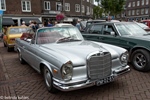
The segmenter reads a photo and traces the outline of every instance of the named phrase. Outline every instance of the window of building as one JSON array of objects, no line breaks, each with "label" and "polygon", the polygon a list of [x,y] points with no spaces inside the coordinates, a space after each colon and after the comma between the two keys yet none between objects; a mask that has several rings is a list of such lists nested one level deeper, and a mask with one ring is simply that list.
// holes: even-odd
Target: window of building
[{"label": "window of building", "polygon": [[131,15],[131,11],[129,9],[128,13],[129,17]]},{"label": "window of building", "polygon": [[70,11],[70,3],[65,3],[65,11]]},{"label": "window of building", "polygon": [[144,9],[141,9],[141,14],[144,14]]},{"label": "window of building", "polygon": [[93,14],[93,10],[94,9],[90,8],[90,13]]},{"label": "window of building", "polygon": [[145,9],[145,14],[148,14],[148,8]]},{"label": "window of building", "polygon": [[62,11],[62,6],[61,2],[56,2],[56,11]]},{"label": "window of building", "polygon": [[23,0],[21,1],[22,3],[22,11],[25,12],[31,12],[31,2],[27,0]]},{"label": "window of building", "polygon": [[140,4],[140,1],[137,1],[137,6],[141,5]]},{"label": "window of building", "polygon": [[128,7],[131,7],[131,2],[129,2]]},{"label": "window of building", "polygon": [[0,0],[0,9],[2,10],[6,10],[6,4],[5,0]]},{"label": "window of building", "polygon": [[133,1],[132,6],[135,7],[135,2],[134,3]]},{"label": "window of building", "polygon": [[80,5],[78,4],[75,5],[75,10],[76,12],[80,12]]},{"label": "window of building", "polygon": [[87,7],[87,12],[86,12],[88,16],[90,14],[90,10],[88,5]]},{"label": "window of building", "polygon": [[149,3],[149,0],[146,0],[146,5],[150,4]]},{"label": "window of building", "polygon": [[82,6],[82,13],[86,12],[85,11],[85,8],[83,4]]},{"label": "window of building", "polygon": [[142,5],[144,5],[144,0],[142,0]]},{"label": "window of building", "polygon": [[135,15],[135,10],[132,10],[132,15]]},{"label": "window of building", "polygon": [[44,1],[44,9],[46,10],[50,10],[51,9],[50,5],[50,1]]},{"label": "window of building", "polygon": [[136,10],[136,15],[139,15],[139,9]]}]

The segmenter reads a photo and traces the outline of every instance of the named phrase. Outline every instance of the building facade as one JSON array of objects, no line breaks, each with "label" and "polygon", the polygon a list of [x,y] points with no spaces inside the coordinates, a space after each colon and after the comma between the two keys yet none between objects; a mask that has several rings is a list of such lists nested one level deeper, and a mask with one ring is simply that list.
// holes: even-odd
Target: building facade
[{"label": "building facade", "polygon": [[73,18],[77,18],[86,19],[90,18],[93,16],[93,12],[94,0],[15,0],[15,3],[14,0],[0,0],[0,10],[3,10],[4,14],[3,15],[4,20],[3,21],[5,25],[10,24],[12,23],[8,23],[8,19],[12,19],[15,25],[21,25],[21,22],[25,20],[28,25],[30,20],[35,20],[39,23],[41,24],[43,21],[56,20],[56,15],[60,13],[64,13],[66,17],[64,20],[65,21],[72,21]]},{"label": "building facade", "polygon": [[126,16],[121,16],[126,18],[126,20],[131,21],[136,20],[134,21],[138,21],[148,19],[150,18],[150,0],[127,0],[126,2],[126,6],[124,11],[124,15]]}]

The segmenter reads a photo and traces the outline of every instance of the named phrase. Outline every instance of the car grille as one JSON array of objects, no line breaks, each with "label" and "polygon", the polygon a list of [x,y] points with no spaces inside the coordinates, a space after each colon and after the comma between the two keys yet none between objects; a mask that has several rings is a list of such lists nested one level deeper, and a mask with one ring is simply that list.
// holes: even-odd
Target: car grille
[{"label": "car grille", "polygon": [[111,54],[109,52],[106,52],[102,53],[98,53],[91,55],[88,59],[87,57],[88,61],[87,59],[88,69],[88,75],[90,79],[102,79],[110,75],[111,73],[111,67],[112,63],[111,58]]}]

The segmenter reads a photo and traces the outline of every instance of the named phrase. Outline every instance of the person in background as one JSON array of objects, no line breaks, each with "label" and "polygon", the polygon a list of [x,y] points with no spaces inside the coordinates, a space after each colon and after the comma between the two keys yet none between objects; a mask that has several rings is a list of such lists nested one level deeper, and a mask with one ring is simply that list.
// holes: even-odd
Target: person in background
[{"label": "person in background", "polygon": [[33,23],[32,28],[35,33],[39,27],[36,21],[33,21]]},{"label": "person in background", "polygon": [[31,29],[34,24],[34,22],[33,21],[29,21],[29,26]]},{"label": "person in background", "polygon": [[50,21],[48,21],[48,23],[47,27],[52,27],[53,25],[53,23],[52,25]]},{"label": "person in background", "polygon": [[24,27],[28,27],[26,26],[24,21],[22,21],[22,25],[20,26]]},{"label": "person in background", "polygon": [[81,31],[81,27],[80,22],[78,19],[76,26],[79,30],[80,31]]}]

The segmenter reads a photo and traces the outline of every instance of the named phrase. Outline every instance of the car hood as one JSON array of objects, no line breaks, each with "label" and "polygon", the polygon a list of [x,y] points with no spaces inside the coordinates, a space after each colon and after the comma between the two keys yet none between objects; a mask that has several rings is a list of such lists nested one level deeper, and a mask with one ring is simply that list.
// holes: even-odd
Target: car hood
[{"label": "car hood", "polygon": [[97,51],[110,52],[111,52],[112,58],[113,59],[117,58],[118,57],[118,53],[113,49],[109,47],[105,48],[104,49],[103,45],[100,45],[91,41],[83,41],[79,42],[66,42],[55,44],[45,44],[41,46],[41,49],[46,51],[47,52],[52,53],[53,51],[53,56],[63,62],[72,61],[72,62],[74,66],[85,65],[86,63],[86,59],[89,54]]},{"label": "car hood", "polygon": [[137,35],[139,36],[134,35],[122,36],[129,39],[135,40],[135,39],[140,41],[140,40],[144,41],[142,40],[146,41],[150,41],[150,34],[148,35]]}]

